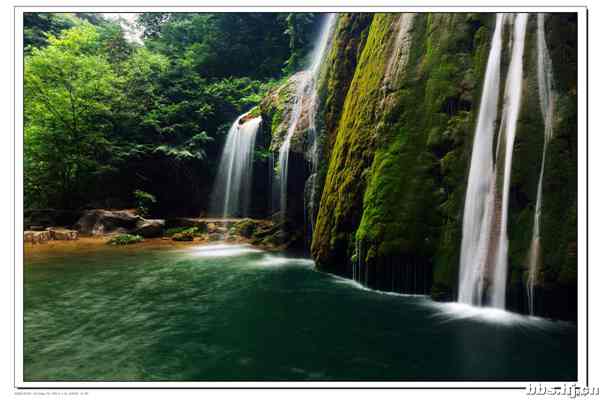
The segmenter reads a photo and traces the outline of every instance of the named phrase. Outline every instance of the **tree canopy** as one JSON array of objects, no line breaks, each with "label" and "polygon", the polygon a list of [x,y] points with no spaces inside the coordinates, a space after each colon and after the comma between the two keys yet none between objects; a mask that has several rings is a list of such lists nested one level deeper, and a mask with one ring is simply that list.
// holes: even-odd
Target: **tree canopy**
[{"label": "tree canopy", "polygon": [[127,206],[135,201],[134,192],[141,190],[153,194],[162,209],[182,213],[197,211],[207,199],[225,132],[236,116],[256,105],[266,91],[281,79],[301,68],[310,50],[310,36],[315,33],[320,16],[311,14],[265,13],[143,13],[138,15],[136,25],[142,32],[143,43],[128,41],[124,26],[99,14],[79,14],[27,13],[24,19],[25,74],[24,78],[25,206],[62,208]]}]

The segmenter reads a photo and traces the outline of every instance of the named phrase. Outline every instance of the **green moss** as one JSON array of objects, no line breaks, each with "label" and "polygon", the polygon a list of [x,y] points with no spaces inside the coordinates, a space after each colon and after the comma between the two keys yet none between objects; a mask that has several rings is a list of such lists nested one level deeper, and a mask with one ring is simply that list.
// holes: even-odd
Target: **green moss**
[{"label": "green moss", "polygon": [[349,259],[349,244],[360,219],[363,190],[366,184],[363,173],[370,165],[374,148],[374,131],[377,121],[375,115],[379,105],[381,83],[383,79],[388,55],[391,50],[389,40],[395,18],[394,14],[375,14],[369,28],[369,35],[362,51],[351,83],[345,98],[325,181],[312,246],[312,252],[319,268],[334,270],[345,269]]},{"label": "green moss", "polygon": [[436,295],[441,296],[454,286],[460,243],[459,224],[467,167],[467,139],[472,133],[474,118],[472,107],[473,92],[477,89],[476,57],[482,50],[470,50],[473,41],[454,37],[453,32],[466,32],[467,16],[458,14],[430,14],[416,20],[413,30],[411,52],[406,74],[388,112],[388,124],[382,132],[382,142],[377,151],[371,168],[373,172],[364,199],[364,210],[356,238],[371,247],[380,249],[378,257],[404,259],[408,256],[424,268],[433,264],[433,283]]},{"label": "green moss", "polygon": [[[395,41],[399,14],[376,14],[361,21],[356,15],[342,14],[339,19],[327,75],[321,79],[320,94],[324,102],[320,119],[324,149],[324,161],[320,170],[323,188],[311,251],[319,268],[347,275],[352,262],[374,270],[406,262],[433,270],[431,294],[436,299],[450,299],[456,295],[463,211],[471,148],[495,16],[491,14],[432,14],[416,14],[410,33],[410,53],[402,55],[408,65],[393,76],[385,77]],[[554,137],[547,150],[541,230],[543,259],[540,274],[543,281],[571,286],[576,283],[577,203],[577,117],[575,16],[566,14],[551,14],[547,21],[547,37],[557,81],[558,98]],[[522,102],[513,157],[508,228],[510,277],[511,286],[523,285],[527,277],[526,260],[530,242],[543,142],[543,125],[540,115],[536,71],[536,25],[531,18],[526,37]],[[502,81],[508,68],[509,46],[505,46],[502,57]]]}]

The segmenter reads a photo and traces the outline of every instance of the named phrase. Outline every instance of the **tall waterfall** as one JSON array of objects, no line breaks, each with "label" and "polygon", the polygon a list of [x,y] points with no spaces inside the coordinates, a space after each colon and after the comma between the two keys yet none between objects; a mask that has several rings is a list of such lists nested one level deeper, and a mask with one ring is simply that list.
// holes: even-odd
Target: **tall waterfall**
[{"label": "tall waterfall", "polygon": [[529,274],[527,284],[527,290],[529,307],[529,311],[532,315],[534,311],[534,288],[536,281],[539,264],[540,246],[540,223],[542,204],[542,186],[543,180],[547,146],[553,135],[554,101],[555,95],[553,89],[553,77],[552,66],[546,42],[544,26],[545,18],[544,14],[540,13],[537,17],[537,76],[540,106],[542,116],[544,123],[544,140],[542,158],[539,176],[538,180],[532,237],[529,252]]},{"label": "tall waterfall", "polygon": [[261,117],[248,119],[247,114],[243,114],[235,120],[228,132],[224,149],[219,163],[218,172],[213,190],[212,201],[212,212],[215,216],[232,217],[248,216],[248,212],[251,198],[253,163],[253,159],[256,136],[262,121]]},{"label": "tall waterfall", "polygon": [[[523,57],[528,13],[518,13],[514,24],[513,41],[511,57],[505,88],[503,114],[500,128],[504,135],[502,139],[505,143],[504,154],[503,188],[502,193],[500,235],[497,248],[495,266],[493,270],[493,280],[490,288],[491,300],[491,306],[504,309],[505,305],[506,282],[508,266],[508,240],[507,229],[511,173],[514,142],[516,134],[517,122],[521,102],[523,74]],[[501,140],[498,144],[497,156],[500,156],[500,148]]]},{"label": "tall waterfall", "polygon": [[[504,309],[507,271],[508,245],[507,227],[510,182],[513,148],[521,99],[523,71],[523,57],[527,19],[528,15],[520,13],[515,16],[497,15],[496,24],[486,70],[471,159],[463,219],[463,232],[460,261],[459,302],[477,305],[487,304]],[[503,25],[512,22],[510,63],[504,88],[500,126],[496,126],[499,104]],[[495,153],[493,148],[495,136],[498,138]],[[500,182],[502,186],[501,197],[498,191]]]},{"label": "tall waterfall", "polygon": [[461,246],[459,291],[459,302],[480,305],[483,297],[483,279],[490,238],[494,182],[493,181],[493,142],[499,97],[500,77],[500,66],[502,46],[502,33],[504,21],[504,14],[498,14],[496,18],[496,24],[486,68],[481,101],[474,140],[469,173],[463,220],[463,234]]},{"label": "tall waterfall", "polygon": [[317,85],[317,81],[321,65],[327,50],[335,20],[336,14],[332,13],[327,15],[319,36],[318,42],[312,55],[310,68],[302,74],[296,90],[296,101],[292,109],[289,125],[283,142],[279,149],[278,162],[279,204],[282,218],[285,218],[287,203],[288,169],[289,165],[289,156],[292,139],[303,113],[306,113],[308,124],[307,128],[310,141],[310,147],[309,154],[311,165],[311,172],[315,173],[317,160],[316,119],[316,114],[318,106]]}]

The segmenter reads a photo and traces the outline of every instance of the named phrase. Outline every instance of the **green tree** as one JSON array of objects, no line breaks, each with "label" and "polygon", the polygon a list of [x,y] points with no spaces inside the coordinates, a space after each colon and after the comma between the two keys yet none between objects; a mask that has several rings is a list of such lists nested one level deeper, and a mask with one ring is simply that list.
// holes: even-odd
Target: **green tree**
[{"label": "green tree", "polygon": [[105,55],[99,52],[98,31],[92,26],[86,23],[68,30],[60,37],[49,35],[49,45],[42,49],[33,49],[25,64],[24,92],[25,100],[25,176],[26,197],[39,199],[42,204],[72,206],[81,192],[81,184],[110,167],[104,162],[110,158],[111,144],[106,137],[106,132],[111,129],[111,102],[120,83]]}]

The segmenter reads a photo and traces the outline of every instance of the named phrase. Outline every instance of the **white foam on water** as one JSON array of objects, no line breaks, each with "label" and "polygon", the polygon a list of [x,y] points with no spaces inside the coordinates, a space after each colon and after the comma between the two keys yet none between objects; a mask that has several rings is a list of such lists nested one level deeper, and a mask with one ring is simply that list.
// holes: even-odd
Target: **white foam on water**
[{"label": "white foam on water", "polygon": [[447,303],[431,301],[427,305],[438,311],[434,314],[434,318],[438,318],[443,322],[448,322],[464,320],[479,321],[501,325],[520,325],[526,327],[544,329],[555,328],[561,325],[568,325],[568,322],[560,321],[555,321],[543,318],[520,314],[493,307],[487,307],[475,306],[463,303],[455,302],[451,302]]},{"label": "white foam on water", "polygon": [[341,277],[330,273],[324,273],[330,276],[337,283],[355,288],[356,289],[365,291],[384,295],[404,297],[417,298],[429,298],[429,295],[419,294],[400,293],[396,292],[378,290],[369,288],[354,280],[353,279]]},{"label": "white foam on water", "polygon": [[257,261],[252,263],[253,266],[268,267],[272,267],[285,266],[292,264],[296,265],[300,265],[310,267],[314,267],[314,262],[312,259],[302,258],[293,258],[282,256],[278,256],[267,254],[261,259]]},{"label": "white foam on water", "polygon": [[253,253],[262,253],[263,251],[252,247],[248,245],[219,244],[218,244],[214,245],[206,245],[200,246],[193,248],[191,252],[194,256],[201,257],[233,257]]}]

